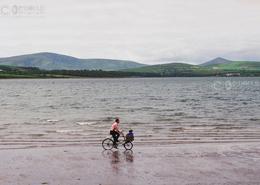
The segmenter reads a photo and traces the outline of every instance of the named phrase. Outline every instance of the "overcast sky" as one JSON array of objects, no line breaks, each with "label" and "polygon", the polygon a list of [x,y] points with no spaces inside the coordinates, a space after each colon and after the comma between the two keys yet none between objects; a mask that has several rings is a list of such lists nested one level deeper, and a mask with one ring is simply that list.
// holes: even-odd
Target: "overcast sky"
[{"label": "overcast sky", "polygon": [[237,60],[260,60],[260,0],[59,0],[0,0],[0,57],[4,57],[39,52],[54,52],[82,58],[102,58],[127,59],[149,64],[175,62],[200,63],[219,56]]}]

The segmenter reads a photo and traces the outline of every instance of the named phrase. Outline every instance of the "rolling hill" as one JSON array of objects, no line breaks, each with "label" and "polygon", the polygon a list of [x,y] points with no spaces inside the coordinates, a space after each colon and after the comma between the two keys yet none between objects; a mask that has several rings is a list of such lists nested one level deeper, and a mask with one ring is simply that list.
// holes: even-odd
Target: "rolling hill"
[{"label": "rolling hill", "polygon": [[206,67],[207,66],[211,66],[221,64],[227,64],[233,61],[225,59],[220,57],[219,57],[217,58],[216,58],[207,62],[200,64],[200,66],[202,66]]},{"label": "rolling hill", "polygon": [[81,59],[65,55],[58,54],[54,53],[49,53],[45,52],[43,53],[39,53],[24,55],[10,57],[4,58],[0,58],[0,65],[16,66],[23,67],[36,67],[40,69],[49,70],[102,70],[109,71],[125,69],[141,67],[146,65],[135,62],[124,60],[101,59]]}]

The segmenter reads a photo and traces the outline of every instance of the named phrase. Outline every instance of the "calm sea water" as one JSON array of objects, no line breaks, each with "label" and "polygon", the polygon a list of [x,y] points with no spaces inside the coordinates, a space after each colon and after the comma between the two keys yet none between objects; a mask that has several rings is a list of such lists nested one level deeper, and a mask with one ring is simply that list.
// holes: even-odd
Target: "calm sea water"
[{"label": "calm sea water", "polygon": [[121,126],[124,130],[133,129],[136,135],[136,143],[142,144],[151,143],[167,144],[176,143],[205,142],[260,141],[260,78],[126,78],[122,79],[27,79],[0,80],[0,93],[1,97],[0,106],[0,143],[2,148],[15,147],[45,146],[75,144],[98,144],[102,138],[106,137],[114,117],[119,117],[121,121]]}]

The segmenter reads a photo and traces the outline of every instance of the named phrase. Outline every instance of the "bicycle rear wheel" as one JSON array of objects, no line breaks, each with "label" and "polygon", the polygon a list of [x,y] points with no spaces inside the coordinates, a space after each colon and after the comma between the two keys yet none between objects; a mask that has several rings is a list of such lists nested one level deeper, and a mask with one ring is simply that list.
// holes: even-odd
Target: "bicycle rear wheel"
[{"label": "bicycle rear wheel", "polygon": [[113,147],[113,140],[109,138],[107,138],[103,140],[102,143],[102,147],[106,150],[111,150]]},{"label": "bicycle rear wheel", "polygon": [[133,144],[130,142],[128,142],[124,144],[123,145],[126,150],[131,150],[133,148]]}]

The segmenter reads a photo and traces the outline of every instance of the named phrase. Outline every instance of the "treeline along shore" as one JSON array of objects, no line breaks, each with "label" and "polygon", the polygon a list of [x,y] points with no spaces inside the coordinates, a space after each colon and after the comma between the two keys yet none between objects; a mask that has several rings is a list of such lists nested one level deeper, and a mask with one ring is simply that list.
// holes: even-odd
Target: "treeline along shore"
[{"label": "treeline along shore", "polygon": [[167,71],[151,72],[139,71],[135,72],[129,71],[114,71],[92,70],[42,70],[38,68],[32,67],[22,67],[0,66],[0,78],[4,79],[5,78],[82,78],[115,78],[138,77],[201,77],[220,76],[224,77],[235,76],[241,76],[245,77],[256,76],[260,76],[260,71],[258,70],[213,70],[209,69],[199,70],[175,70]]}]

